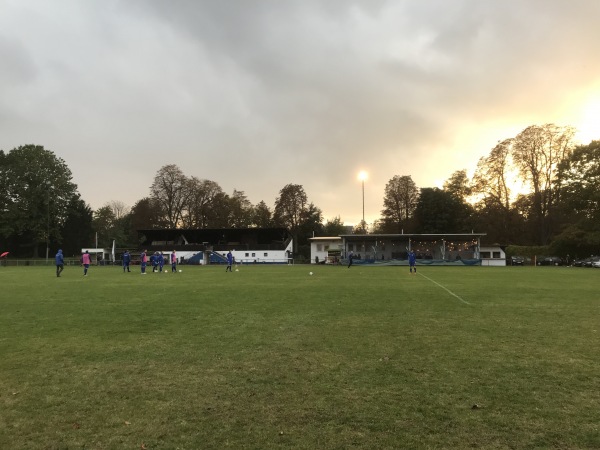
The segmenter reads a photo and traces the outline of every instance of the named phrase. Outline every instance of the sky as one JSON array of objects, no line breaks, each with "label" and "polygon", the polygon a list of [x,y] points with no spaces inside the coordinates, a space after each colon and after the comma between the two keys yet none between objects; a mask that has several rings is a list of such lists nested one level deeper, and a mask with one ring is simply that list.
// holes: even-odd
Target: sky
[{"label": "sky", "polygon": [[[577,127],[580,143],[600,138],[600,2],[595,0],[363,0],[224,1],[220,0],[0,0],[0,149],[7,151],[25,144],[42,145],[66,162],[83,198],[94,210],[115,199],[129,206],[151,193],[149,188],[158,170],[169,163],[179,166],[186,175],[216,181],[228,195],[240,189],[254,205],[262,200],[272,208],[281,188],[290,183],[303,185],[308,197],[330,219],[339,216],[346,225],[361,222],[363,202],[368,224],[381,217],[385,184],[395,176],[410,175],[418,187],[440,187],[456,170],[471,170],[501,140],[515,136],[527,126],[552,123]],[[358,175],[362,170],[368,173],[363,190]]]}]

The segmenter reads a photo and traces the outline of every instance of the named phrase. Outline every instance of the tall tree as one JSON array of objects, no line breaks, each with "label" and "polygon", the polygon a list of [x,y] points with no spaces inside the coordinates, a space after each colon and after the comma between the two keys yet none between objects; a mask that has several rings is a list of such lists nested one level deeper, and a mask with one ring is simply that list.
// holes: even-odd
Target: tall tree
[{"label": "tall tree", "polygon": [[218,208],[218,201],[224,200],[223,190],[216,182],[209,180],[202,180],[193,176],[189,182],[189,197],[184,207],[183,220],[183,228],[207,228],[211,222],[212,210]]},{"label": "tall tree", "polygon": [[307,210],[307,196],[302,185],[288,184],[281,189],[275,202],[274,219],[277,224],[288,228],[294,239],[294,252],[298,247],[298,232],[304,216]]},{"label": "tall tree", "polygon": [[353,227],[352,232],[352,234],[368,234],[369,230],[368,225],[365,220],[361,220],[357,225]]},{"label": "tall tree", "polygon": [[176,228],[181,224],[183,217],[183,210],[190,196],[189,181],[180,168],[175,165],[167,165],[158,170],[151,188],[151,197],[161,208],[166,224],[168,228]]},{"label": "tall tree", "polygon": [[272,213],[270,209],[262,199],[253,209],[253,225],[260,228],[264,228],[271,227],[273,223],[272,220]]},{"label": "tall tree", "polygon": [[229,226],[235,228],[247,228],[252,225],[253,219],[253,206],[243,191],[239,191],[234,188],[233,194],[230,198],[231,217]]},{"label": "tall tree", "polygon": [[415,183],[410,176],[401,176],[395,175],[386,185],[384,193],[382,216],[383,221],[395,227],[397,233],[402,227],[402,222],[412,217],[416,208],[419,195],[419,191]]},{"label": "tall tree", "polygon": [[340,216],[337,216],[332,219],[328,220],[323,227],[323,235],[331,237],[336,236],[342,235],[347,233],[347,228],[341,220]]},{"label": "tall tree", "polygon": [[596,140],[587,145],[579,146],[566,158],[560,163],[557,182],[562,186],[563,193],[562,202],[569,214],[574,213],[577,218],[595,220],[600,222],[600,140]]},{"label": "tall tree", "polygon": [[94,232],[92,224],[93,216],[93,210],[77,195],[72,198],[68,208],[66,219],[61,229],[62,242],[57,242],[55,247],[62,247],[64,255],[79,255],[82,248],[91,246]]},{"label": "tall tree", "polygon": [[510,158],[513,139],[506,139],[499,143],[492,149],[487,157],[482,157],[479,161],[474,176],[472,189],[474,193],[478,194],[485,199],[487,203],[495,203],[507,210],[510,208],[511,198],[511,191],[509,187],[509,174],[511,165]]},{"label": "tall tree", "polygon": [[529,183],[533,192],[533,202],[534,220],[537,230],[537,242],[544,246],[548,241],[553,231],[551,213],[553,208],[559,200],[560,195],[560,185],[555,182],[558,170],[558,165],[572,153],[574,131],[573,127],[560,127],[553,124],[548,124],[541,126],[530,126],[517,135],[512,145],[512,157],[521,174]]},{"label": "tall tree", "polygon": [[578,146],[571,155],[560,163],[557,183],[561,185],[562,191],[560,207],[563,229],[553,240],[551,247],[557,254],[563,255],[580,256],[600,253],[600,141],[596,140],[587,145]]},{"label": "tall tree", "polygon": [[0,203],[3,212],[0,218],[0,232],[5,238],[14,237],[30,249],[32,255],[37,256],[39,244],[45,242],[62,241],[60,231],[66,219],[70,202],[77,193],[77,187],[72,181],[72,174],[64,160],[42,146],[26,145],[14,149],[0,158],[0,176],[4,188]]},{"label": "tall tree", "polygon": [[475,206],[475,219],[476,228],[487,231],[487,239],[493,242],[514,244],[526,242],[520,226],[521,219],[511,204],[510,176],[513,169],[511,163],[511,148],[513,139],[507,139],[500,142],[490,151],[489,155],[480,159],[473,178],[472,191],[475,197],[479,199]]},{"label": "tall tree", "polygon": [[444,191],[448,192],[460,199],[464,202],[471,194],[471,190],[470,181],[467,175],[466,169],[462,169],[454,172],[449,179],[445,181],[443,187]]},{"label": "tall tree", "polygon": [[468,205],[452,194],[437,188],[422,188],[420,194],[415,214],[418,224],[421,233],[462,233],[471,231],[468,227],[470,220],[470,211]]},{"label": "tall tree", "polygon": [[152,198],[146,197],[135,203],[135,204],[131,209],[129,216],[130,216],[131,235],[137,235],[137,230],[151,229],[156,228],[164,228],[165,224],[162,218],[162,212],[160,207]]},{"label": "tall tree", "polygon": [[93,227],[98,236],[99,241],[98,244],[101,247],[107,247],[111,241],[111,230],[113,230],[116,220],[115,214],[114,213],[110,206],[106,205],[94,211],[93,216]]},{"label": "tall tree", "polygon": [[211,200],[207,214],[207,228],[230,228],[231,226],[232,211],[231,204],[231,199],[225,192],[218,192]]}]

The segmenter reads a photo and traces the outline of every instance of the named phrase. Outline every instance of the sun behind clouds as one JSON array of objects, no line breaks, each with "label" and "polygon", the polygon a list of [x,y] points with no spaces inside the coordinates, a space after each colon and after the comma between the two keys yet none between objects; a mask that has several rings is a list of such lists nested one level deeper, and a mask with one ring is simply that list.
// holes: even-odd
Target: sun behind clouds
[{"label": "sun behind clouds", "polygon": [[582,109],[582,112],[577,124],[575,125],[577,129],[576,138],[584,145],[589,143],[593,140],[600,140],[600,94],[597,95],[589,99]]}]

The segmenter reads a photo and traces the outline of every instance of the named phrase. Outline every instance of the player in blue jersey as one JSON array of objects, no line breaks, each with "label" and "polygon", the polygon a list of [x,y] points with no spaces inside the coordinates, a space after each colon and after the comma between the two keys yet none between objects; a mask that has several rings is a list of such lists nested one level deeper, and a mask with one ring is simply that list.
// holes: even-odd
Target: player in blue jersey
[{"label": "player in blue jersey", "polygon": [[410,273],[412,274],[413,272],[413,268],[415,274],[417,273],[416,264],[416,256],[413,250],[410,250],[408,257],[409,263]]}]

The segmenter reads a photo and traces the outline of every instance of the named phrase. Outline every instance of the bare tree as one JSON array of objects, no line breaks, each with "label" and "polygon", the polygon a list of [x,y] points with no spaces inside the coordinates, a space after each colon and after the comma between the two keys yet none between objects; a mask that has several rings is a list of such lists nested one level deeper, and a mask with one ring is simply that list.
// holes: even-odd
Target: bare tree
[{"label": "bare tree", "polygon": [[507,210],[510,208],[511,198],[511,191],[509,187],[508,177],[511,161],[510,155],[513,139],[507,139],[500,142],[492,149],[487,157],[482,157],[479,161],[473,179],[473,192],[482,196],[486,203],[493,202]]},{"label": "bare tree", "polygon": [[169,228],[175,228],[182,224],[184,206],[187,202],[190,195],[189,181],[180,169],[175,165],[168,165],[162,167],[157,173],[151,188],[151,197],[160,207],[166,223]]},{"label": "bare tree", "polygon": [[517,135],[514,141],[512,149],[512,157],[520,173],[531,186],[533,193],[533,209],[538,231],[538,242],[543,245],[547,243],[551,232],[551,225],[550,214],[552,209],[559,200],[560,186],[556,182],[559,164],[570,155],[574,147],[573,138],[575,131],[573,127],[560,127],[553,124],[547,124],[542,126],[530,126]]},{"label": "bare tree", "polygon": [[116,220],[118,220],[122,218],[130,212],[130,208],[123,202],[118,200],[110,200],[105,206],[109,207],[113,214]]}]

